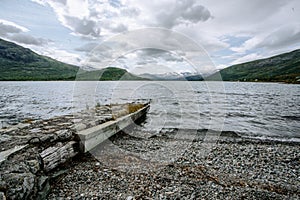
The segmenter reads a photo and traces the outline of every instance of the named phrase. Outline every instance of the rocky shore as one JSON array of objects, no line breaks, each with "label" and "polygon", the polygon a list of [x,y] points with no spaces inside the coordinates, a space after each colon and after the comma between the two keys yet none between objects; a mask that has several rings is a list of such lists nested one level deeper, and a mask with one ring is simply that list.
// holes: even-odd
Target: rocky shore
[{"label": "rocky shore", "polygon": [[159,132],[146,131],[140,126],[134,125],[126,128],[87,153],[80,152],[79,147],[80,140],[77,136],[78,131],[90,128],[136,111],[141,106],[115,105],[99,106],[76,114],[44,120],[26,120],[22,123],[12,127],[0,129],[0,142],[1,146],[0,157],[0,199],[129,199],[293,199],[300,199],[300,147],[298,142],[275,141],[243,138],[233,132],[217,132],[206,130],[164,129]]},{"label": "rocky shore", "polygon": [[81,141],[78,135],[80,131],[106,124],[107,123],[112,124],[119,119],[130,117],[129,113],[140,113],[140,108],[144,108],[149,104],[137,103],[130,104],[98,105],[96,107],[66,116],[62,116],[44,120],[34,120],[28,119],[17,125],[0,129],[0,199],[45,199],[50,191],[53,183],[63,174],[68,167],[68,163],[72,163],[72,158],[77,155],[79,157],[84,157],[81,150]]},{"label": "rocky shore", "polygon": [[91,152],[75,159],[65,169],[65,173],[52,184],[52,190],[47,199],[183,199],[300,199],[300,148],[299,143],[291,142],[277,142],[242,138],[234,133],[226,132],[207,139],[207,130],[179,130],[175,129],[163,130],[158,134],[136,129],[134,130],[125,130],[114,136]]}]

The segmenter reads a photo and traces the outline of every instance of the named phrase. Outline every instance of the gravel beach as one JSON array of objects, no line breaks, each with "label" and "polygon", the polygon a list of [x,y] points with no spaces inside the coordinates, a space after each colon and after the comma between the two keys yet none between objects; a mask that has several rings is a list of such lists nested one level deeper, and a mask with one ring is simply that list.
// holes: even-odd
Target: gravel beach
[{"label": "gravel beach", "polygon": [[266,141],[241,138],[233,133],[224,133],[208,138],[204,129],[199,131],[170,129],[164,130],[159,133],[148,133],[137,130],[121,132],[111,138],[90,153],[76,157],[69,165],[65,166],[66,172],[52,183],[52,190],[47,199],[183,199],[300,199],[300,148],[299,143]]}]

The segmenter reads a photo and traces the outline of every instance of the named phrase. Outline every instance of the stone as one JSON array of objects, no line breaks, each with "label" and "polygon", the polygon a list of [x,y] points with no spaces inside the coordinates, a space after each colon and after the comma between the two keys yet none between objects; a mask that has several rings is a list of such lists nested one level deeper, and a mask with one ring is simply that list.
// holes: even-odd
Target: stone
[{"label": "stone", "polygon": [[35,181],[35,175],[34,175],[31,173],[10,173],[5,176],[5,178],[7,182],[8,187],[7,188],[7,197],[8,195],[10,199],[28,199],[28,198],[33,192]]},{"label": "stone", "polygon": [[41,132],[41,129],[39,128],[34,128],[28,131],[31,133],[37,133]]},{"label": "stone", "polygon": [[87,126],[85,124],[81,123],[77,124],[76,125],[75,123],[74,128],[76,131],[80,131],[86,129]]},{"label": "stone", "polygon": [[54,134],[47,134],[39,139],[43,142],[53,142],[57,140],[58,138],[58,136]]},{"label": "stone", "polygon": [[13,148],[9,149],[5,151],[0,152],[0,163],[7,159],[10,155],[23,149],[29,145],[22,145],[20,146],[16,146]]},{"label": "stone", "polygon": [[70,139],[72,136],[72,132],[66,129],[62,129],[64,130],[60,130],[55,132],[58,137],[59,140],[64,140],[62,141]]},{"label": "stone", "polygon": [[0,200],[6,200],[6,196],[5,195],[3,192],[0,192]]},{"label": "stone", "polygon": [[0,177],[0,191],[5,191],[7,189],[7,185],[5,181],[4,181],[2,177]]},{"label": "stone", "polygon": [[46,181],[40,186],[42,186],[38,193],[37,194],[37,198],[35,199],[39,199],[43,200],[46,199],[51,190],[51,189],[48,179],[47,180],[43,180]]},{"label": "stone", "polygon": [[46,176],[42,176],[38,178],[38,189],[39,191],[43,190],[45,186],[48,182],[48,177]]},{"label": "stone", "polygon": [[39,160],[30,160],[28,161],[27,162],[28,166],[29,164],[30,171],[31,173],[36,174],[40,169],[40,165],[38,161]]},{"label": "stone", "polygon": [[129,196],[125,199],[128,200],[133,200],[133,197],[131,196]]}]

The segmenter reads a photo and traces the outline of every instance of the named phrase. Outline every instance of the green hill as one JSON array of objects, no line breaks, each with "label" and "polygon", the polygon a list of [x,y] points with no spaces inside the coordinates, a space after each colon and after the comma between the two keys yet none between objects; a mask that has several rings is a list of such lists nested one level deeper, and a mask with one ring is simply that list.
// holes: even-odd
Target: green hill
[{"label": "green hill", "polygon": [[124,69],[117,68],[113,67],[109,67],[104,69],[91,71],[86,71],[80,70],[76,77],[76,80],[96,80],[107,81],[112,80],[110,81],[123,80],[146,80],[146,79],[136,76],[128,72]]},{"label": "green hill", "polygon": [[[88,71],[83,70],[76,66],[64,63],[45,56],[42,56],[28,49],[11,42],[0,39],[0,81],[22,81],[33,80],[35,81],[42,80],[99,80],[99,76],[103,80],[145,80],[130,73],[123,69],[115,68],[111,67],[100,70]],[[76,77],[78,72],[81,73]]]},{"label": "green hill", "polygon": [[48,57],[42,56],[35,53],[29,49],[25,48],[11,42],[0,39],[0,80],[67,80],[72,79],[77,72],[79,67],[63,63],[55,60]]},{"label": "green hill", "polygon": [[[224,81],[257,81],[276,82],[299,83],[300,75],[300,50],[296,50],[291,52],[282,54],[268,58],[235,65],[229,67],[221,70],[220,73]],[[207,78],[209,80],[216,80],[216,74],[213,75]]]}]

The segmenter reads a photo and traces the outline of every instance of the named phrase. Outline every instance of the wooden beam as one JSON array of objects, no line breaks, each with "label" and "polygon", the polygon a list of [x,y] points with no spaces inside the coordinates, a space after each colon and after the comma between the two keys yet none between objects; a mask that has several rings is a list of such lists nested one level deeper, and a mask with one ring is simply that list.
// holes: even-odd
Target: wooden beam
[{"label": "wooden beam", "polygon": [[85,153],[91,150],[98,145],[121,130],[132,124],[144,115],[146,114],[150,107],[150,105],[149,104],[144,107],[130,114],[116,119],[116,120],[107,122],[91,128],[80,131],[76,134],[79,136],[80,140],[80,150]]}]

